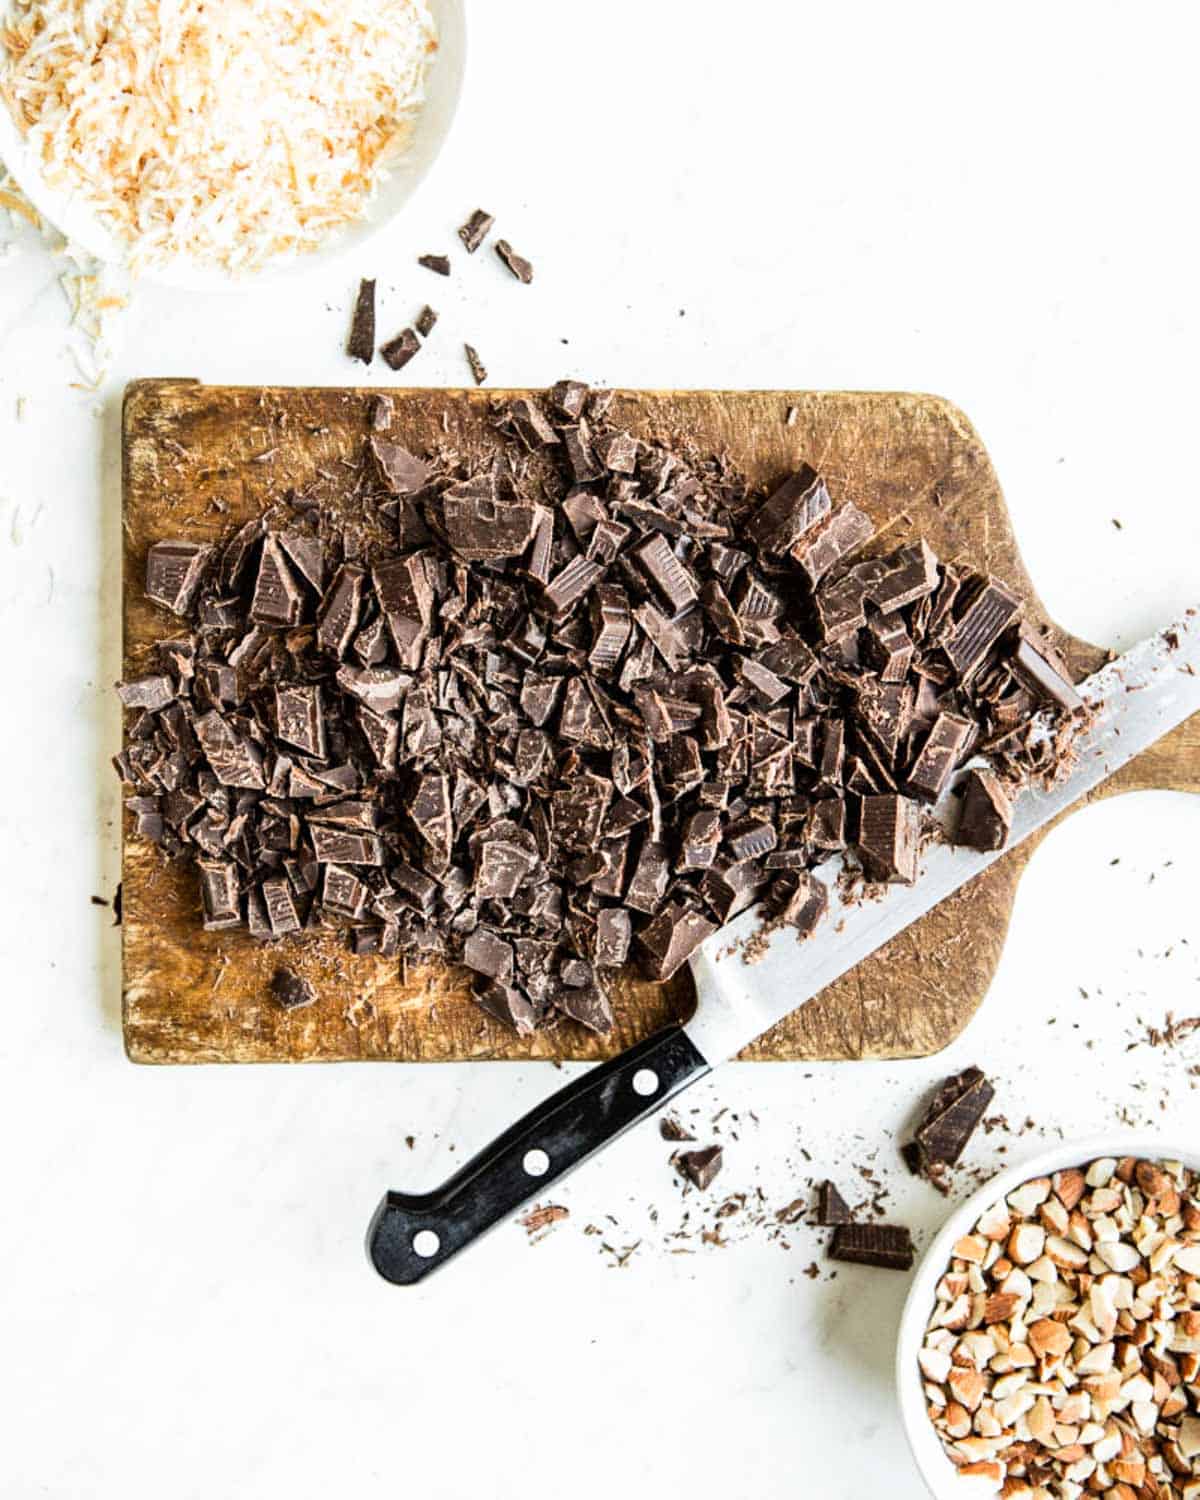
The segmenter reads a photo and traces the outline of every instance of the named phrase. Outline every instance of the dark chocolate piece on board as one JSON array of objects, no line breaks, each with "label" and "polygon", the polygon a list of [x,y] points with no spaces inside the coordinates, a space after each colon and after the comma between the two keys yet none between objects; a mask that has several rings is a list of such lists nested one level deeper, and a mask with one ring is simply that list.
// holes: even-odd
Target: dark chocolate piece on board
[{"label": "dark chocolate piece on board", "polygon": [[516,253],[507,240],[501,239],[496,242],[495,248],[498,256],[515,278],[525,284],[531,284],[534,275],[532,263]]},{"label": "dark chocolate piece on board", "polygon": [[263,542],[255,588],[250,610],[250,618],[268,627],[293,627],[299,624],[304,609],[304,594],[291,571],[277,537],[269,533]]},{"label": "dark chocolate piece on board", "polygon": [[363,580],[363,570],[354,564],[345,564],[335,577],[326,593],[318,614],[317,636],[320,646],[338,657],[344,656],[357,629],[360,615]]},{"label": "dark chocolate piece on board", "polygon": [[846,502],[828,517],[817,532],[807,534],[791,552],[810,585],[815,588],[829,571],[853,552],[870,540],[874,533],[874,526],[868,517],[851,502]]},{"label": "dark chocolate piece on board", "polygon": [[402,445],[386,441],[373,436],[370,440],[370,447],[379,475],[387,489],[394,495],[411,495],[425,488],[431,477],[431,466],[425,461],[418,458]]},{"label": "dark chocolate piece on board", "polygon": [[468,343],[464,343],[464,352],[473,378],[476,385],[482,385],[487,379],[487,371],[476,349]]},{"label": "dark chocolate piece on board", "polygon": [[832,503],[824,483],[810,466],[804,465],[797,473],[791,476],[771,494],[749,522],[748,534],[758,547],[771,553],[784,554],[790,552],[810,530],[828,516],[832,508]]},{"label": "dark chocolate piece on board", "polygon": [[262,753],[258,745],[237,732],[218,710],[213,709],[196,720],[194,726],[196,737],[212,772],[222,785],[245,789],[262,790],[266,786]]},{"label": "dark chocolate piece on board", "polygon": [[915,1254],[910,1232],[906,1227],[873,1223],[853,1224],[838,1225],[831,1243],[829,1254],[834,1259],[881,1268],[907,1271],[912,1267]]},{"label": "dark chocolate piece on board", "polygon": [[885,617],[932,593],[939,583],[940,566],[937,558],[923,539],[913,546],[902,549],[894,558],[886,571],[868,590],[867,597]]},{"label": "dark chocolate piece on board", "polygon": [[374,355],[375,339],[375,293],[376,283],[374,279],[362,279],[360,283],[355,303],[347,349],[348,355],[367,365],[371,364]]},{"label": "dark chocolate piece on board", "polygon": [[140,709],[156,712],[166,707],[177,696],[172,679],[167,675],[153,674],[117,684],[117,691],[123,705],[126,709]]},{"label": "dark chocolate piece on board", "polygon": [[964,778],[962,788],[962,806],[959,821],[953,837],[953,844],[983,851],[992,851],[1004,848],[1010,833],[1013,813],[1012,804],[1007,788],[993,772],[973,768]]},{"label": "dark chocolate piece on board", "polygon": [[857,846],[868,878],[878,881],[911,884],[916,880],[920,827],[920,810],[916,802],[904,796],[886,794],[862,797]]},{"label": "dark chocolate piece on board", "polygon": [[938,715],[909,774],[908,788],[917,795],[934,803],[938,800],[968,748],[973,727],[966,719],[958,715],[944,712]]},{"label": "dark chocolate piece on board", "polygon": [[203,924],[206,930],[221,930],[242,925],[237,866],[231,859],[202,859],[197,861],[204,916]]},{"label": "dark chocolate piece on board", "polygon": [[519,990],[495,981],[487,980],[476,985],[472,997],[486,1013],[509,1026],[520,1036],[533,1034],[537,1021],[537,1014],[532,1004]]},{"label": "dark chocolate piece on board", "polygon": [[945,1080],[939,1087],[914,1135],[925,1165],[936,1163],[952,1165],[958,1162],[966,1145],[994,1098],[994,1089],[978,1067],[973,1066]]},{"label": "dark chocolate piece on board", "polygon": [[436,254],[424,254],[418,257],[418,263],[424,267],[442,276],[450,276],[450,262],[447,256]]},{"label": "dark chocolate piece on board", "polygon": [[672,611],[677,614],[699,599],[699,590],[696,580],[690,569],[672,550],[666,538],[660,533],[655,532],[634,551],[635,556]]},{"label": "dark chocolate piece on board", "polygon": [[414,321],[415,329],[422,339],[427,338],[436,324],[438,317],[437,312],[426,303]]},{"label": "dark chocolate piece on board", "polygon": [[820,880],[805,870],[796,871],[794,888],[790,891],[780,912],[778,920],[796,930],[799,938],[805,938],[811,935],[826,914],[829,896],[828,887]]},{"label": "dark chocolate piece on board", "polygon": [[285,1010],[294,1010],[312,1005],[317,1000],[317,992],[311,982],[287,967],[279,967],[271,980],[271,991],[278,1004]]},{"label": "dark chocolate piece on board", "polygon": [[662,909],[658,914],[639,934],[639,940],[646,953],[649,972],[657,979],[665,981],[671,977],[703,942],[717,930],[715,925],[695,909],[684,907],[681,903],[673,902]]},{"label": "dark chocolate piece on board", "polygon": [[620,967],[627,962],[632,932],[631,918],[628,910],[617,908],[603,908],[597,915],[597,924],[595,954],[596,962],[600,967]]},{"label": "dark chocolate piece on board", "polygon": [[827,1179],[821,1183],[818,1193],[817,1223],[824,1227],[834,1227],[851,1223],[853,1217],[850,1209],[837,1187],[831,1180]]},{"label": "dark chocolate piece on board", "polygon": [[419,338],[413,328],[407,327],[381,347],[379,352],[387,365],[394,371],[401,370],[419,351],[421,346]]},{"label": "dark chocolate piece on board", "polygon": [[563,1013],[588,1029],[599,1034],[605,1034],[613,1028],[613,1014],[609,997],[594,980],[579,987],[562,986],[556,994],[555,1004]]},{"label": "dark chocolate piece on board", "polygon": [[715,1145],[691,1151],[679,1153],[674,1159],[676,1170],[700,1191],[709,1187],[721,1170],[723,1162],[723,1152],[720,1146]]},{"label": "dark chocolate piece on board", "polygon": [[275,712],[277,731],[280,739],[319,759],[324,759],[326,754],[325,723],[321,702],[320,688],[316,686],[279,685],[275,691]]},{"label": "dark chocolate piece on board", "polygon": [[187,615],[201,583],[205,569],[215,549],[209,545],[186,541],[159,541],[150,546],[147,556],[145,592],[148,598],[180,615]]},{"label": "dark chocolate piece on board", "polygon": [[323,590],[325,578],[325,553],[321,538],[294,531],[278,533],[278,541],[287,558],[304,580],[318,595]]},{"label": "dark chocolate piece on board", "polygon": [[464,224],[456,231],[468,253],[474,254],[485,240],[494,223],[494,217],[481,209],[475,209]]},{"label": "dark chocolate piece on board", "polygon": [[945,654],[958,675],[965,679],[978,669],[1002,633],[1013,623],[1020,611],[1019,602],[1006,588],[994,579],[988,579],[958,621],[944,646]]},{"label": "dark chocolate piece on board", "polygon": [[1032,689],[1064,711],[1071,712],[1083,706],[1083,699],[1066,674],[1064,664],[1054,661],[1049,648],[1043,644],[1040,648],[1027,638],[1021,638],[1011,660],[1013,672]]}]

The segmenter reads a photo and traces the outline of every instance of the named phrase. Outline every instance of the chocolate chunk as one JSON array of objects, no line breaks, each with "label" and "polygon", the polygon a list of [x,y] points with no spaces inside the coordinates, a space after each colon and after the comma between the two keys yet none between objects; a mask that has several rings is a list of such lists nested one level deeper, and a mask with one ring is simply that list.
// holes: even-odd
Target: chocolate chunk
[{"label": "chocolate chunk", "polygon": [[294,1010],[312,1005],[317,1000],[317,992],[311,982],[285,966],[276,970],[271,982],[271,991],[278,1004],[285,1010]]},{"label": "chocolate chunk", "polygon": [[978,1067],[971,1066],[958,1075],[948,1078],[940,1085],[914,1134],[914,1141],[919,1149],[923,1170],[928,1171],[932,1164],[953,1165],[958,1162],[966,1145],[994,1098],[994,1089]]},{"label": "chocolate chunk", "polygon": [[1012,804],[1008,791],[995,773],[985,770],[970,770],[963,780],[961,814],[953,840],[954,844],[984,851],[993,851],[1005,848],[1011,828]]},{"label": "chocolate chunk", "polygon": [[574,422],[583,414],[589,391],[588,385],[574,380],[563,380],[558,382],[551,388],[550,395],[552,402],[569,421]]},{"label": "chocolate chunk", "polygon": [[1082,707],[1083,700],[1067,675],[1064,664],[1053,661],[1050,649],[1043,644],[1040,648],[1027,638],[1021,638],[1012,658],[1012,667],[1015,674],[1035,692],[1061,709],[1070,713]]},{"label": "chocolate chunk", "polygon": [[222,785],[240,788],[263,789],[266,784],[263,768],[262,752],[256,744],[239,734],[218,710],[214,709],[194,721],[195,734],[209,767]]},{"label": "chocolate chunk", "polygon": [[590,430],[585,419],[581,418],[574,426],[564,426],[561,430],[561,438],[573,480],[577,484],[585,484],[601,478],[603,472],[596,460],[590,445]]},{"label": "chocolate chunk", "polygon": [[241,911],[237,867],[233,860],[217,859],[202,859],[197,861],[203,907],[203,925],[206,930],[224,930],[241,925]]},{"label": "chocolate chunk", "polygon": [[514,277],[525,284],[530,284],[533,279],[533,268],[531,262],[516,253],[507,240],[501,239],[496,242],[495,249],[498,256]]},{"label": "chocolate chunk", "polygon": [[741,681],[769,704],[774,704],[787,696],[790,690],[788,684],[761,662],[752,657],[743,657],[738,660],[737,669]]},{"label": "chocolate chunk", "polygon": [[699,590],[695,577],[687,566],[672,550],[662,533],[654,533],[634,551],[634,555],[673,613],[678,614],[699,599]]},{"label": "chocolate chunk", "polygon": [[171,678],[164,675],[150,675],[117,684],[117,691],[123,705],[128,709],[140,709],[156,712],[166,707],[176,696],[175,688]]},{"label": "chocolate chunk", "polygon": [[695,1141],[695,1136],[684,1127],[675,1116],[660,1116],[659,1127],[661,1138],[665,1141],[674,1143]]},{"label": "chocolate chunk", "polygon": [[751,817],[730,824],[725,831],[725,843],[735,861],[758,858],[775,848],[777,841],[777,834],[773,824]]},{"label": "chocolate chunk", "polygon": [[514,959],[512,946],[492,929],[481,926],[471,933],[463,947],[463,961],[466,966],[503,985],[512,983]]},{"label": "chocolate chunk", "polygon": [[679,1153],[674,1159],[676,1170],[699,1190],[706,1190],[712,1183],[722,1168],[723,1160],[723,1152],[720,1146],[715,1145],[691,1151]]},{"label": "chocolate chunk", "polygon": [[670,902],[637,936],[647,956],[647,966],[653,977],[664,981],[670,978],[702,943],[716,931],[716,926],[695,909],[688,908],[677,902]]},{"label": "chocolate chunk", "polygon": [[145,592],[148,598],[182,616],[186,616],[190,610],[214,550],[212,546],[186,541],[161,541],[152,545],[147,555]]},{"label": "chocolate chunk", "polygon": [[345,865],[382,865],[384,860],[382,843],[377,836],[319,824],[311,824],[309,830],[317,863]]},{"label": "chocolate chunk", "polygon": [[761,869],[754,861],[746,861],[720,871],[711,869],[702,877],[700,890],[704,900],[723,925],[756,903],[766,882]]},{"label": "chocolate chunk", "polygon": [[593,979],[581,987],[573,988],[564,986],[556,993],[555,1004],[559,1010],[588,1029],[599,1034],[607,1034],[613,1027],[613,1014],[609,997]]},{"label": "chocolate chunk", "polygon": [[493,980],[489,980],[477,985],[473,993],[474,1000],[487,1014],[511,1027],[520,1036],[531,1035],[537,1024],[537,1014],[529,1000],[519,990]]},{"label": "chocolate chunk", "polygon": [[597,915],[595,962],[602,967],[622,967],[627,961],[632,935],[632,926],[629,912],[622,908],[604,908]]},{"label": "chocolate chunk", "polygon": [[937,558],[923,539],[916,544],[897,553],[892,563],[879,579],[869,587],[866,598],[886,617],[932,593],[939,586],[940,566]]},{"label": "chocolate chunk", "polygon": [[670,866],[664,846],[656,840],[649,839],[643,844],[625,896],[626,905],[649,916],[658,910],[666,891],[670,875]]},{"label": "chocolate chunk", "polygon": [[629,475],[634,473],[637,465],[638,445],[637,441],[629,432],[615,431],[600,436],[593,442],[593,450],[600,463],[611,472]]},{"label": "chocolate chunk", "polygon": [[549,607],[557,617],[565,617],[589,592],[593,586],[603,575],[604,571],[601,565],[578,554],[555,575],[545,589],[545,598]]},{"label": "chocolate chunk", "polygon": [[395,372],[401,369],[419,352],[421,345],[414,328],[406,327],[392,339],[380,347],[380,353],[386,364]]},{"label": "chocolate chunk", "polygon": [[846,502],[830,515],[815,534],[809,533],[791,552],[805,578],[814,589],[829,571],[851,553],[869,541],[874,534],[874,526],[868,517],[851,502]]},{"label": "chocolate chunk", "polygon": [[359,611],[362,607],[363,589],[363,569],[348,561],[338,572],[330,585],[317,616],[317,639],[323,649],[341,657],[346,654],[359,624]]},{"label": "chocolate chunk", "polygon": [[529,545],[537,512],[532,504],[500,502],[480,480],[451,487],[443,497],[443,513],[448,540],[457,557],[469,562],[488,562],[521,555]]},{"label": "chocolate chunk", "polygon": [[437,312],[428,305],[424,305],[414,322],[415,330],[422,339],[428,338],[437,322],[438,316]]},{"label": "chocolate chunk", "polygon": [[460,239],[469,254],[474,254],[486,238],[494,223],[494,217],[477,208],[457,231]]},{"label": "chocolate chunk", "polygon": [[293,531],[279,534],[278,541],[286,557],[307,584],[318,594],[323,590],[325,578],[325,563],[324,548],[320,538]]},{"label": "chocolate chunk", "polygon": [[450,262],[447,256],[435,254],[424,254],[418,257],[418,264],[440,275],[449,277],[450,273]]},{"label": "chocolate chunk", "polygon": [[273,936],[277,938],[284,937],[301,930],[301,925],[289,883],[284,876],[275,876],[264,881],[261,888],[264,906]]},{"label": "chocolate chunk", "polygon": [[601,675],[610,674],[616,668],[631,634],[632,624],[628,598],[624,589],[617,585],[602,584],[593,589],[590,601],[593,633],[593,640],[588,660],[592,670]]},{"label": "chocolate chunk", "polygon": [[[794,877],[794,885],[790,887],[778,917],[779,922],[794,928],[799,938],[806,938],[814,932],[828,910],[828,887],[805,870],[798,870]],[[767,856],[768,867],[772,855]]]},{"label": "chocolate chunk", "polygon": [[907,1271],[912,1267],[915,1255],[910,1233],[906,1227],[873,1223],[840,1225],[835,1231],[829,1254],[834,1259],[881,1268]]},{"label": "chocolate chunk", "polygon": [[830,514],[832,503],[824,483],[809,466],[805,465],[777,488],[760,508],[749,523],[748,534],[758,548],[771,553],[784,554],[792,551],[806,534]]},{"label": "chocolate chunk", "polygon": [[679,871],[711,868],[721,840],[721,816],[716,810],[701,810],[691,815],[684,827],[682,837],[682,846],[677,867]]},{"label": "chocolate chunk", "polygon": [[972,733],[972,725],[965,719],[952,713],[940,713],[931,729],[908,777],[908,788],[916,795],[935,803],[948,784],[951,776],[967,751]]},{"label": "chocolate chunk", "polygon": [[888,684],[903,683],[911,667],[915,648],[902,619],[896,616],[868,619],[866,623],[866,658],[876,670],[881,682]]},{"label": "chocolate chunk", "polygon": [[1020,605],[1013,595],[994,579],[989,579],[979,590],[970,605],[960,617],[944,646],[945,653],[952,666],[961,678],[967,678],[980,667],[992,647],[1020,612]]},{"label": "chocolate chunk", "polygon": [[827,1179],[821,1183],[818,1192],[818,1203],[816,1222],[823,1227],[832,1227],[851,1224],[852,1215],[848,1205],[836,1186],[831,1180]]},{"label": "chocolate chunk", "polygon": [[489,838],[480,845],[476,876],[475,894],[482,900],[493,899],[505,900],[511,898],[538,863],[536,854],[513,839]]},{"label": "chocolate chunk", "polygon": [[463,343],[464,353],[471,371],[472,376],[476,385],[482,385],[487,379],[488,373],[476,349],[468,343]]},{"label": "chocolate chunk", "polygon": [[886,794],[862,798],[857,846],[868,878],[878,881],[910,884],[916,881],[920,830],[919,804],[905,796]]},{"label": "chocolate chunk", "polygon": [[278,686],[275,691],[275,709],[276,731],[280,738],[310,755],[323,760],[326,754],[325,725],[319,686]]},{"label": "chocolate chunk", "polygon": [[375,280],[362,279],[360,283],[356,299],[347,349],[348,355],[367,365],[371,364],[374,355],[375,337]]},{"label": "chocolate chunk", "polygon": [[286,561],[277,537],[270,535],[264,538],[250,613],[252,619],[268,627],[290,628],[299,624],[304,609],[304,596]]},{"label": "chocolate chunk", "polygon": [[419,492],[428,484],[431,476],[431,468],[428,463],[418,458],[402,445],[385,441],[373,436],[370,440],[370,448],[381,479],[391,493],[395,495],[409,495]]},{"label": "chocolate chunk", "polygon": [[519,398],[511,404],[508,415],[515,429],[531,450],[554,445],[560,441],[557,433],[538,404],[531,399]]}]

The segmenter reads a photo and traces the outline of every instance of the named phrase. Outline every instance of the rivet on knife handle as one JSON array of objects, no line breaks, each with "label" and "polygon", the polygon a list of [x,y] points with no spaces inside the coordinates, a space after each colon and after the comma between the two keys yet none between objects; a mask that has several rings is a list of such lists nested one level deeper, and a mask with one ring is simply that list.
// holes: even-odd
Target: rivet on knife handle
[{"label": "rivet on knife handle", "polygon": [[668,1099],[709,1071],[709,1064],[679,1026],[662,1031],[589,1071],[536,1107],[434,1192],[416,1195],[388,1192],[375,1213],[368,1232],[368,1253],[378,1273],[390,1282],[406,1285],[418,1282],[635,1123],[658,1110]]}]

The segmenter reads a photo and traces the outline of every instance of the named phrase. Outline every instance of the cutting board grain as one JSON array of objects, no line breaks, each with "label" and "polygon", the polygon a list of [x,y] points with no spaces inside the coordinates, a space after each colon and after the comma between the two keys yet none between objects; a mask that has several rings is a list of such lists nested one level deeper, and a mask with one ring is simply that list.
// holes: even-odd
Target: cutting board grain
[{"label": "cutting board grain", "polygon": [[[269,998],[268,983],[281,954],[240,934],[202,932],[193,873],[169,864],[127,829],[124,848],[123,1015],[127,1055],[145,1063],[264,1061],[603,1058],[689,1012],[694,995],[686,972],[664,987],[631,975],[618,981],[614,1033],[599,1039],[572,1025],[522,1040],[478,1011],[462,971],[350,955],[336,933],[308,936],[287,948],[287,962],[314,980],[321,997],[314,1007],[286,1014]],[[851,497],[871,514],[889,547],[923,534],[942,558],[996,573],[1022,591],[1034,619],[1047,620],[1018,553],[996,475],[981,442],[962,412],[940,398],[911,394],[765,391],[620,392],[613,415],[636,433],[690,441],[706,452],[723,452],[758,485],[776,481],[806,459],[825,475],[836,500]],[[192,381],[146,380],[127,388],[123,424],[125,673],[136,675],[169,622],[141,594],[146,550],[162,537],[212,538],[283,496],[353,464],[361,450],[371,390],[209,387]],[[904,1058],[937,1052],[957,1035],[981,1002],[998,962],[1020,874],[1033,849],[1027,843],[746,1050],[747,1059]],[[391,389],[396,430],[418,452],[445,441],[466,454],[488,451],[488,405],[504,392]],[[1176,787],[1200,792],[1200,717],[1133,763],[1104,791]],[[1094,670],[1104,653],[1053,628],[1077,677]]]}]

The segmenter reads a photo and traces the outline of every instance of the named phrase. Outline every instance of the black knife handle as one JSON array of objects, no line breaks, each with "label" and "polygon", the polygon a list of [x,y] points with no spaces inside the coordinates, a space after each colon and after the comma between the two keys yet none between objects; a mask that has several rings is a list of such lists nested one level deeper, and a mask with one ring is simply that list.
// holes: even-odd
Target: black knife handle
[{"label": "black knife handle", "polygon": [[417,1283],[533,1197],[540,1194],[629,1127],[658,1110],[674,1094],[709,1071],[709,1064],[680,1027],[673,1025],[584,1074],[525,1115],[435,1191],[415,1196],[389,1191],[374,1215],[368,1233],[368,1253],[378,1273],[390,1282],[405,1285]]}]

